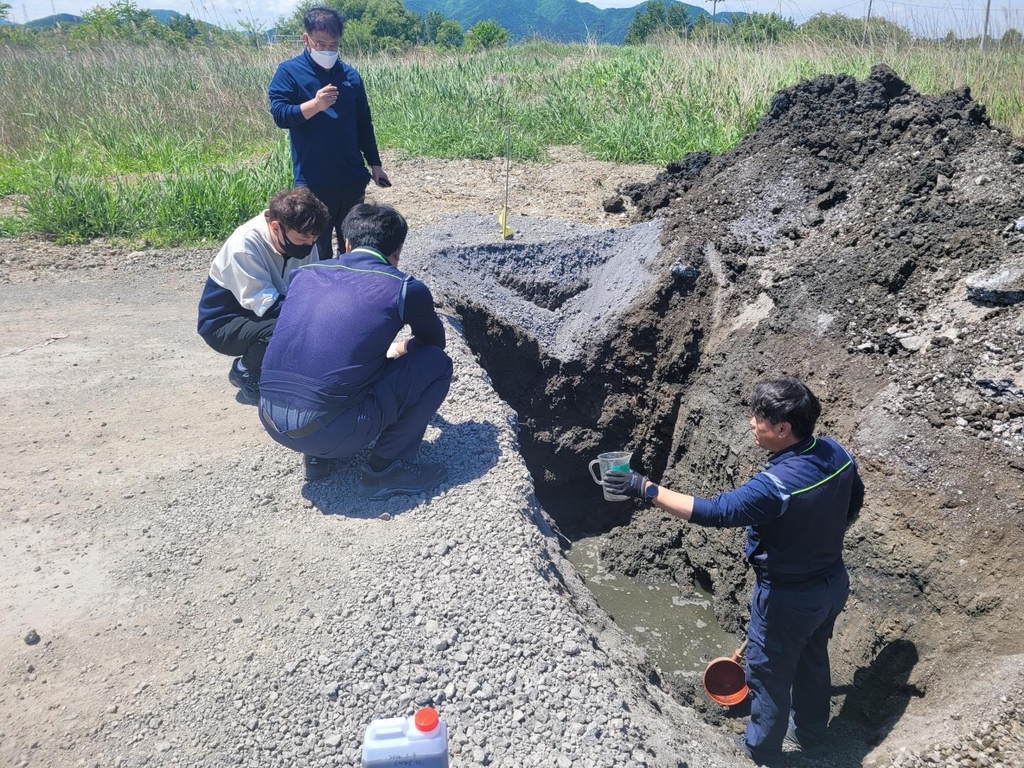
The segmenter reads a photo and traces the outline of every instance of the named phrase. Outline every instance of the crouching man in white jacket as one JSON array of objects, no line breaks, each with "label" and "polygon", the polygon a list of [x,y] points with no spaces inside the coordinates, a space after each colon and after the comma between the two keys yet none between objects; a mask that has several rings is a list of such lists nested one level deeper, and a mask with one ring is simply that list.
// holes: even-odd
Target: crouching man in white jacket
[{"label": "crouching man in white jacket", "polygon": [[259,381],[264,355],[274,330],[293,270],[319,260],[316,241],[329,222],[329,211],[305,186],[277,193],[270,201],[269,208],[237,228],[214,258],[198,309],[198,333],[215,351],[235,358],[229,372],[229,382],[240,389],[239,400],[254,405],[260,401]]}]

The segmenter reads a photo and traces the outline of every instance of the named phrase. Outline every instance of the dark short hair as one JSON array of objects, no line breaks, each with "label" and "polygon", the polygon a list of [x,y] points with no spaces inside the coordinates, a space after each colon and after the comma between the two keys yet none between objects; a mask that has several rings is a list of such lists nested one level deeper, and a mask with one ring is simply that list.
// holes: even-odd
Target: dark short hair
[{"label": "dark short hair", "polygon": [[346,216],[342,224],[342,235],[354,247],[368,247],[376,250],[385,256],[389,256],[399,250],[404,243],[408,232],[408,225],[404,217],[393,207],[380,203],[363,203],[355,205]]},{"label": "dark short hair", "polygon": [[268,220],[276,221],[289,230],[302,233],[304,235],[319,237],[329,223],[330,216],[327,207],[306,187],[297,187],[290,190],[281,191],[272,197],[268,209]]},{"label": "dark short hair", "polygon": [[774,425],[785,422],[790,423],[794,437],[800,439],[808,438],[813,433],[816,422],[821,412],[820,402],[806,384],[794,378],[761,381],[755,386],[750,399],[750,410],[755,417],[767,420]]},{"label": "dark short hair", "polygon": [[317,31],[325,32],[330,35],[340,38],[343,34],[345,19],[339,12],[331,8],[316,6],[308,10],[303,16],[303,26],[307,34]]}]

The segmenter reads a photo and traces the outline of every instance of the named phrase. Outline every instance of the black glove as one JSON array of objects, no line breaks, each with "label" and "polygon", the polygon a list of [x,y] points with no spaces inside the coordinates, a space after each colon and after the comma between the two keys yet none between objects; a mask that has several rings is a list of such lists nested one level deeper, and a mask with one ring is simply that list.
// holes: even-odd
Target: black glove
[{"label": "black glove", "polygon": [[603,474],[603,484],[605,489],[612,494],[642,499],[645,485],[649,481],[646,477],[635,471],[609,471]]}]

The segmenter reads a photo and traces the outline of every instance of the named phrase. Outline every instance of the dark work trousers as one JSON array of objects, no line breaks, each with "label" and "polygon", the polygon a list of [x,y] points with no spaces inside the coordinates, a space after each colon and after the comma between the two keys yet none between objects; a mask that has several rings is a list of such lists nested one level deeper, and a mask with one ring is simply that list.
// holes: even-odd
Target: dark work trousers
[{"label": "dark work trousers", "polygon": [[830,712],[831,681],[828,647],[835,621],[845,606],[849,592],[849,578],[844,566],[835,573],[804,584],[773,586],[758,581],[754,587],[748,636],[746,680],[753,695],[750,719],[746,731],[746,742],[758,757],[771,758],[779,754],[788,728],[791,714],[798,738],[804,745],[824,741]]},{"label": "dark work trousers", "polygon": [[441,348],[428,346],[416,349],[396,359],[388,361],[383,375],[360,402],[342,413],[314,433],[299,439],[292,439],[267,424],[264,410],[275,410],[261,406],[260,418],[271,437],[280,444],[302,453],[325,458],[342,458],[354,455],[376,440],[373,453],[381,458],[411,460],[415,457],[428,424],[448,393],[453,369],[451,360]]},{"label": "dark work trousers", "polygon": [[214,331],[204,338],[210,347],[219,353],[236,357],[241,357],[243,365],[258,376],[261,369],[268,344],[277,322],[277,317],[253,320],[245,317],[236,317]]},{"label": "dark work trousers", "polygon": [[[317,247],[321,260],[333,258],[338,251],[344,251],[344,238],[341,228],[343,220],[350,210],[357,204],[363,202],[368,181],[342,186],[309,186],[310,191],[327,207],[330,217],[330,224],[317,240]],[[337,250],[332,245],[332,236],[337,232]]]}]

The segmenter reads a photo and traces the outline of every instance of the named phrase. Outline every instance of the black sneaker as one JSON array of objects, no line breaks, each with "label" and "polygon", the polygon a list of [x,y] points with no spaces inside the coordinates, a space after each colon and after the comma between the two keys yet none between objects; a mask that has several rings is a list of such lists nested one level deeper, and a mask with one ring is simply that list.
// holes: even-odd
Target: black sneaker
[{"label": "black sneaker", "polygon": [[304,472],[305,480],[310,481],[326,478],[330,474],[331,468],[331,464],[330,459],[320,457],[306,454],[304,457]]},{"label": "black sneaker", "polygon": [[237,358],[232,364],[228,377],[229,382],[240,389],[239,394],[242,400],[247,403],[253,405],[258,405],[260,400],[259,379],[258,375],[249,370],[242,371],[237,367],[241,358]]},{"label": "black sneaker", "polygon": [[362,467],[360,486],[362,493],[371,500],[384,499],[397,494],[417,494],[431,490],[446,479],[448,473],[443,463],[415,463],[398,460],[382,472],[375,472],[367,466]]},{"label": "black sneaker", "polygon": [[824,756],[828,750],[826,745],[823,741],[807,742],[802,742],[796,737],[795,727],[791,725],[788,730],[784,739],[784,744],[796,747],[804,756],[812,758],[819,758]]},{"label": "black sneaker", "polygon": [[784,759],[781,752],[770,755],[765,755],[759,751],[754,749],[747,743],[745,735],[739,735],[735,741],[737,748],[758,766],[764,766],[767,768],[781,768],[784,764]]}]

